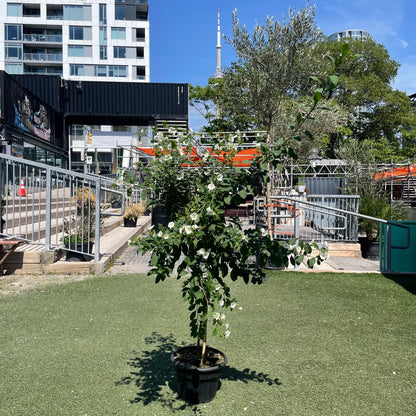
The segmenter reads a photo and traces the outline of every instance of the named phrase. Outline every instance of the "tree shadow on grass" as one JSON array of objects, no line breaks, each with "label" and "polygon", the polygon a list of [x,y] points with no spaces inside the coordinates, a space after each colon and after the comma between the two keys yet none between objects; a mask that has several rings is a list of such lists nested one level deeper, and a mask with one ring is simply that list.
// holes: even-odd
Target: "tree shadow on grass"
[{"label": "tree shadow on grass", "polygon": [[[138,389],[135,397],[131,399],[131,403],[140,403],[147,405],[156,401],[173,412],[187,409],[192,411],[194,415],[200,415],[201,411],[197,406],[188,404],[177,398],[175,373],[170,358],[172,352],[184,345],[179,345],[173,335],[163,336],[154,331],[145,341],[149,348],[140,352],[132,351],[133,356],[127,363],[132,369],[129,375],[114,383],[119,386],[134,384]],[[221,377],[222,380],[239,381],[246,383],[255,381],[257,382],[266,383],[271,386],[278,386],[282,383],[276,378],[272,379],[268,374],[256,372],[247,368],[243,370],[239,370],[233,367],[226,366]]]},{"label": "tree shadow on grass", "polygon": [[401,286],[406,290],[414,295],[416,295],[416,276],[413,274],[384,274],[385,277],[393,281],[397,284]]}]

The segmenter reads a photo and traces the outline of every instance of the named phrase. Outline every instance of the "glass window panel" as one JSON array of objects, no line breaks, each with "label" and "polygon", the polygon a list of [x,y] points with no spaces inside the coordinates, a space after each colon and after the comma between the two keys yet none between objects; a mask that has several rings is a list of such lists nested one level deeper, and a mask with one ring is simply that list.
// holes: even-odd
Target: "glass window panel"
[{"label": "glass window panel", "polygon": [[15,17],[18,16],[18,17],[22,16],[22,4],[14,3],[8,3],[7,6],[7,16],[11,16]]},{"label": "glass window panel", "polygon": [[116,4],[115,7],[115,20],[126,20],[126,9],[125,5],[120,5]]},{"label": "glass window panel", "polygon": [[106,4],[100,4],[99,7],[99,23],[104,25],[107,24],[107,17]]},{"label": "glass window panel", "polygon": [[20,25],[6,25],[6,40],[17,41],[15,40],[19,41],[22,40],[22,26]]},{"label": "glass window panel", "polygon": [[111,38],[114,39],[120,39],[125,40],[126,38],[126,30],[125,28],[113,27],[111,29]]},{"label": "glass window panel", "polygon": [[100,77],[106,77],[107,75],[107,67],[104,65],[96,65],[95,68],[95,74],[93,75]]},{"label": "glass window panel", "polygon": [[69,45],[68,48],[68,56],[73,57],[83,57],[84,55],[84,47],[79,45]]},{"label": "glass window panel", "polygon": [[22,45],[6,45],[5,49],[6,53],[6,59],[12,59],[21,60],[22,58],[23,50]]},{"label": "glass window panel", "polygon": [[84,75],[84,65],[70,64],[70,75],[73,76],[80,76]]},{"label": "glass window panel", "polygon": [[113,52],[114,59],[115,58],[126,58],[126,49],[125,47],[121,47],[115,46]]},{"label": "glass window panel", "polygon": [[83,27],[81,26],[70,26],[69,29],[69,38],[72,40],[83,40],[84,38],[84,34]]},{"label": "glass window panel", "polygon": [[105,46],[100,46],[100,59],[102,60],[106,60],[107,58],[107,47]]},{"label": "glass window panel", "polygon": [[73,5],[64,5],[64,19],[67,20],[75,20],[80,21],[84,20],[83,6]]},{"label": "glass window panel", "polygon": [[106,44],[107,42],[107,28],[105,27],[100,27],[99,30],[99,40],[100,44]]},{"label": "glass window panel", "polygon": [[5,66],[5,71],[10,74],[23,74],[23,64],[17,63],[19,64],[6,63]]}]

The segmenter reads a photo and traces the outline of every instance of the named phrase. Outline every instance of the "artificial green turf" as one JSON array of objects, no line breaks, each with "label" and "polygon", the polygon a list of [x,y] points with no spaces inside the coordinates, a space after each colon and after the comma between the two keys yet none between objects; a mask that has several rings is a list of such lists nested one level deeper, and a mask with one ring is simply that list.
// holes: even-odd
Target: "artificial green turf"
[{"label": "artificial green turf", "polygon": [[153,279],[140,275],[94,277],[80,282],[49,286],[16,295],[0,297],[0,416],[121,415],[289,415],[408,416],[416,413],[416,310],[414,278],[401,282],[414,284],[407,289],[393,280],[374,274],[338,274],[282,272],[271,272],[268,283],[256,287],[233,283],[233,291],[244,310],[230,313],[231,336],[228,340],[210,339],[210,344],[227,353],[228,361],[221,387],[214,401],[205,405],[189,406],[177,399],[174,390],[174,379],[169,356],[176,346],[190,343],[186,306],[181,299],[178,283],[175,279],[155,285]]}]

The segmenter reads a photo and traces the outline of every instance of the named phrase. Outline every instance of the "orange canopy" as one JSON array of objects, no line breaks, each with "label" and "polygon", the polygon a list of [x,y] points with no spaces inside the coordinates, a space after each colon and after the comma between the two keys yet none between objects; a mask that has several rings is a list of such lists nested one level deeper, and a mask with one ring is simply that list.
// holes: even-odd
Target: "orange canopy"
[{"label": "orange canopy", "polygon": [[395,179],[403,179],[407,177],[408,176],[416,176],[416,164],[406,166],[402,167],[400,167],[375,173],[373,176],[374,179],[379,180],[392,178]]},{"label": "orange canopy", "polygon": [[[240,151],[234,156],[233,161],[233,165],[237,167],[249,167],[252,159],[259,154],[260,154],[260,150],[256,148],[250,148],[248,149],[244,149]],[[225,161],[225,156],[230,153],[222,151],[218,152],[211,148],[207,148],[207,151],[212,155],[216,157],[221,161]],[[153,148],[144,148],[140,147],[139,150],[145,153],[150,156],[154,156],[155,152]],[[201,159],[200,155],[199,157],[196,147],[192,149],[191,159],[195,161]]]}]

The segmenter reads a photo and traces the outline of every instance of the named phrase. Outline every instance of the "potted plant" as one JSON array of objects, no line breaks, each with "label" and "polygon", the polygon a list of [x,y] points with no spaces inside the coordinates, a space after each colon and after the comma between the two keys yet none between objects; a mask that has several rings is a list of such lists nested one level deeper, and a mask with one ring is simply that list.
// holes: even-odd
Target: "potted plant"
[{"label": "potted plant", "polygon": [[[262,284],[266,277],[263,268],[268,260],[277,265],[299,264],[308,258],[308,264],[311,268],[315,262],[320,263],[325,257],[325,248],[315,257],[311,257],[312,247],[319,249],[317,245],[294,240],[287,242],[271,240],[265,229],[243,229],[240,219],[226,217],[224,208],[233,203],[238,203],[246,197],[247,193],[257,194],[251,185],[251,176],[265,165],[255,159],[253,168],[240,169],[233,166],[233,157],[236,153],[239,136],[225,137],[212,150],[197,148],[193,133],[185,134],[172,131],[166,136],[157,136],[155,157],[146,169],[149,175],[158,174],[167,160],[173,172],[168,178],[174,175],[178,183],[188,174],[192,180],[187,181],[187,197],[175,212],[171,212],[167,226],[154,228],[144,236],[131,242],[142,252],[152,252],[150,263],[151,269],[148,274],[155,277],[156,284],[176,274],[182,282],[181,295],[188,302],[190,332],[196,344],[174,351],[172,358],[177,375],[179,397],[191,403],[208,402],[214,398],[218,387],[219,376],[227,361],[225,354],[208,345],[208,332],[211,327],[213,334],[224,338],[230,337],[231,329],[227,320],[227,312],[242,309],[233,296],[228,282],[243,279],[244,283]],[[157,185],[159,191],[164,193],[163,180],[148,178],[144,183]]]},{"label": "potted plant", "polygon": [[[408,216],[408,210],[402,202],[396,201],[388,202],[387,198],[379,197],[369,197],[367,196],[360,199],[359,213],[370,217],[394,221],[405,220]],[[367,218],[360,218],[358,230],[360,234],[365,234],[365,237],[359,237],[362,255],[364,258],[373,259],[379,259],[380,223],[374,220]]]},{"label": "potted plant", "polygon": [[117,209],[117,208],[121,208],[122,200],[122,198],[120,194],[112,193],[110,197],[111,207]]},{"label": "potted plant", "polygon": [[92,252],[92,247],[94,243],[95,231],[95,223],[96,197],[94,192],[88,187],[84,186],[76,189],[75,194],[71,199],[72,206],[76,207],[70,218],[64,221],[64,234],[62,241],[67,249],[66,260],[71,261],[85,261],[90,260],[90,256]]},{"label": "potted plant", "polygon": [[[173,219],[178,211],[189,201],[189,191],[192,187],[193,175],[190,171],[186,169],[172,157],[170,146],[178,145],[176,140],[175,143],[168,143],[166,149],[160,146],[154,146],[154,157],[161,163],[154,163],[138,162],[135,174],[131,172],[124,172],[124,181],[127,188],[127,195],[132,187],[138,186],[142,189],[141,198],[147,200],[147,208],[150,208],[152,213],[152,225],[158,226],[160,224],[166,227],[169,221]],[[154,139],[155,143],[162,140],[164,136],[162,132],[156,132]],[[178,131],[174,133],[179,142],[182,136],[186,136],[184,132]],[[190,148],[188,150],[191,157],[195,149]],[[175,147],[176,151],[183,152],[182,147]],[[140,183],[139,185],[137,179],[140,176]]]},{"label": "potted plant", "polygon": [[124,221],[124,226],[127,227],[136,227],[138,217],[142,216],[146,210],[145,204],[141,203],[134,203],[136,204],[131,204],[126,206],[125,211],[123,215]]}]

